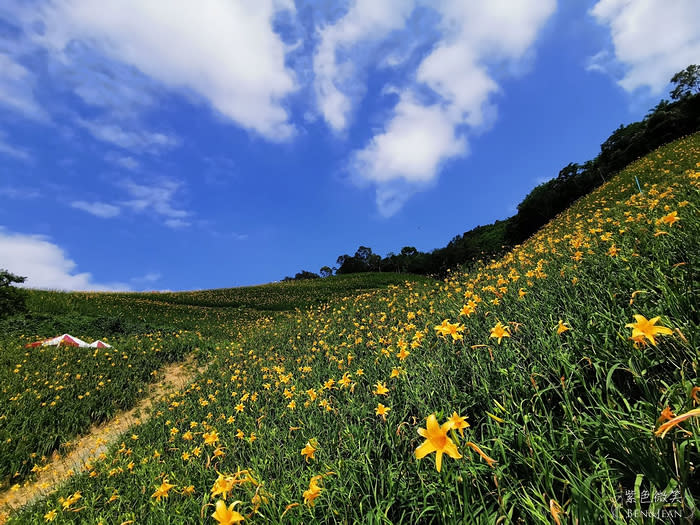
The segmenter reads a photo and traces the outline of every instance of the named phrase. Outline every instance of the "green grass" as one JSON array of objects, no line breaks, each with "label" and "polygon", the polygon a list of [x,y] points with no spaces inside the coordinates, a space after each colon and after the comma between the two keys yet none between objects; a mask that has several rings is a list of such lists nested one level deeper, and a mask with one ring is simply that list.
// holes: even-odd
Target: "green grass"
[{"label": "green grass", "polygon": [[[233,477],[242,468],[256,480],[236,484],[226,499],[253,522],[286,523],[553,523],[552,509],[561,508],[561,523],[619,523],[651,521],[628,517],[628,512],[680,512],[688,524],[700,517],[697,507],[700,428],[697,418],[690,418],[661,438],[654,433],[664,407],[682,415],[697,404],[691,396],[698,379],[699,323],[698,296],[700,135],[694,135],[653,152],[577,203],[504,258],[437,283],[414,282],[331,300],[298,312],[261,321],[255,329],[230,339],[213,353],[210,369],[185,390],[156,408],[152,419],[133,430],[138,440],[125,439],[89,472],[74,478],[53,495],[13,516],[16,523],[43,523],[46,513],[55,513],[55,522],[116,523],[214,523],[214,484],[220,474]],[[444,455],[441,473],[435,470],[435,453],[418,460],[413,452],[424,440],[417,432],[434,413],[441,424],[455,411],[470,422],[463,439],[454,429],[449,432],[462,456],[457,460]],[[658,324],[674,330],[652,345],[630,341],[635,314],[660,318]],[[321,491],[312,507],[303,500],[313,477],[321,475]],[[439,336],[435,328],[445,321],[461,330],[461,339]],[[511,332],[499,343],[489,335],[499,321]],[[311,439],[318,444],[314,459],[307,462],[300,452]],[[174,487],[159,502],[153,495],[166,479]],[[472,442],[497,463],[490,467],[466,442]],[[385,422],[374,413],[379,402],[391,408]],[[681,220],[672,225],[659,221],[675,210]],[[385,397],[374,393],[378,381],[390,389]],[[663,496],[673,501],[641,504],[642,495],[654,502]],[[82,499],[72,503],[65,499],[79,491]],[[478,303],[470,315],[464,308],[471,301]],[[560,319],[570,330],[557,334]],[[402,360],[398,355],[403,346],[411,353]],[[628,490],[638,503],[625,503]]]},{"label": "green grass", "polygon": [[[154,372],[166,364],[179,361],[194,352],[200,363],[207,361],[219,344],[241,336],[242,331],[252,330],[269,315],[285,316],[298,305],[308,304],[317,289],[320,297],[346,295],[411,279],[426,280],[421,277],[380,274],[371,274],[366,281],[350,275],[309,282],[285,283],[248,288],[162,294],[67,293],[30,290],[28,303],[30,313],[5,320],[0,341],[0,434],[0,486],[7,487],[23,480],[35,466],[43,466],[54,451],[94,424],[110,419],[119,411],[132,407],[144,394],[144,387],[154,379]],[[89,341],[99,338],[109,341],[115,349],[98,350],[64,347],[23,348],[26,343],[60,334],[67,332]],[[232,302],[264,297],[269,309],[255,309]]]}]

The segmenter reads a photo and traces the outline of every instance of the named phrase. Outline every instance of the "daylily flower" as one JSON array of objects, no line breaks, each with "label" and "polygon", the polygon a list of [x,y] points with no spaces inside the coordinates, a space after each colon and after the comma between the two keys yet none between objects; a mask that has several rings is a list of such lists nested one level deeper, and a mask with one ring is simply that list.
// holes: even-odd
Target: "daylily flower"
[{"label": "daylily flower", "polygon": [[666,406],[661,413],[657,423],[662,423],[669,420],[670,420],[677,416],[672,412],[670,406]]},{"label": "daylily flower", "polygon": [[649,340],[654,345],[656,345],[655,336],[660,335],[668,335],[672,334],[672,330],[666,327],[660,326],[655,326],[660,317],[656,317],[648,320],[643,316],[638,314],[633,315],[637,323],[629,323],[624,326],[627,328],[632,328],[632,339],[638,341],[640,336],[642,336]]},{"label": "daylily flower", "polygon": [[205,432],[203,435],[204,443],[207,444],[213,444],[215,443],[220,439],[216,430],[212,430],[211,432]]},{"label": "daylily flower", "polygon": [[441,324],[434,327],[434,328],[440,336],[445,337],[451,335],[453,340],[461,340],[464,338],[461,334],[465,329],[465,327],[458,323],[452,324],[446,318]]},{"label": "daylily flower", "polygon": [[385,407],[382,403],[378,403],[378,404],[375,410],[375,414],[382,417],[383,420],[386,421],[386,416],[391,409],[390,407]]},{"label": "daylily flower", "polygon": [[157,499],[155,500],[159,502],[162,498],[167,498],[169,490],[171,490],[176,485],[167,483],[167,479],[165,479],[152,495],[151,497]]},{"label": "daylily flower", "polygon": [[670,429],[676,426],[691,417],[700,416],[700,407],[695,409],[691,410],[664,423],[656,430],[655,435],[664,438]]},{"label": "daylily flower", "polygon": [[670,213],[659,219],[659,222],[662,222],[671,226],[676,222],[680,220],[677,211],[674,211]]},{"label": "daylily flower", "polygon": [[240,501],[233,502],[227,508],[226,503],[222,500],[216,501],[215,512],[212,516],[220,525],[232,525],[244,521],[244,517],[238,512],[234,510],[236,504],[240,503]]},{"label": "daylily flower", "polygon": [[564,322],[560,319],[558,322],[557,330],[557,334],[559,335],[566,331],[570,330],[570,328],[566,326]]},{"label": "daylily flower", "polygon": [[550,499],[550,512],[554,521],[557,525],[561,525],[561,521],[559,516],[564,513],[562,507],[554,499]]},{"label": "daylily flower", "polygon": [[510,333],[508,328],[502,325],[499,321],[496,326],[491,330],[490,338],[497,338],[499,345],[501,342],[502,338],[506,337],[510,337]]},{"label": "daylily flower", "polygon": [[308,490],[304,491],[303,495],[304,503],[310,506],[314,506],[315,502],[313,501],[321,494],[322,488],[318,485],[318,481],[323,477],[320,474],[311,478]]},{"label": "daylily flower", "polygon": [[386,396],[388,394],[389,390],[385,385],[378,381],[373,392],[376,395],[384,395]]},{"label": "daylily flower", "polygon": [[314,454],[317,449],[311,443],[307,441],[306,445],[305,446],[301,451],[301,455],[305,456],[305,459],[308,464],[309,459],[315,459]]},{"label": "daylily flower", "polygon": [[432,452],[436,452],[436,468],[439,473],[441,471],[442,455],[445,453],[454,459],[458,459],[462,457],[453,441],[447,436],[447,432],[452,428],[452,423],[449,421],[440,426],[434,414],[431,414],[427,419],[426,429],[419,428],[418,433],[427,440],[415,450],[416,459],[421,459]]},{"label": "daylily flower", "polygon": [[462,437],[464,437],[464,433],[463,429],[467,428],[470,426],[465,417],[460,416],[455,412],[453,412],[452,416],[446,421],[451,424],[451,428],[459,430]]},{"label": "daylily flower", "polygon": [[215,482],[211,490],[212,498],[222,494],[223,500],[226,500],[228,493],[232,491],[234,487],[235,483],[234,479],[230,476],[225,476],[220,473],[219,472],[219,476]]}]

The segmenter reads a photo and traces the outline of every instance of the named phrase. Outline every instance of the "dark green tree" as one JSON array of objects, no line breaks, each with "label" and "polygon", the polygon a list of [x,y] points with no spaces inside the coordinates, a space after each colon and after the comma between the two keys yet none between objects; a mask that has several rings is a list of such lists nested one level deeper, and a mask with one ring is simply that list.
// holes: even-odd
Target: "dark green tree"
[{"label": "dark green tree", "polygon": [[700,93],[700,66],[696,64],[692,64],[685,69],[677,73],[672,77],[671,81],[675,86],[670,95],[673,100],[681,100],[695,94]]},{"label": "dark green tree", "polygon": [[333,274],[333,270],[328,266],[324,266],[320,268],[319,272],[320,276],[324,278],[327,277],[331,276]]},{"label": "dark green tree", "polygon": [[13,274],[6,270],[0,268],[0,318],[26,311],[26,292],[11,285],[26,282],[26,278]]}]

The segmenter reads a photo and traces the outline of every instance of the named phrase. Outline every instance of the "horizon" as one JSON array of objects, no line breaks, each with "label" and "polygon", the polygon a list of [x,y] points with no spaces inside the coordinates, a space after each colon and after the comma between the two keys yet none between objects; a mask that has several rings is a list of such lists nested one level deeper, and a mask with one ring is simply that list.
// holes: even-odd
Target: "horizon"
[{"label": "horizon", "polygon": [[83,291],[189,291],[270,284],[301,270],[316,271],[363,244],[382,255],[409,245],[425,252],[444,245],[455,235],[511,216],[530,189],[555,176],[568,163],[590,160],[617,126],[639,120],[668,93],[671,75],[700,59],[700,32],[692,21],[700,18],[700,4],[687,0],[670,5],[657,1],[631,3],[603,0],[574,5],[554,1],[492,4],[477,9],[452,0],[431,4],[419,1],[315,3],[273,0],[236,4],[213,0],[203,10],[184,2],[146,6],[131,0],[94,9],[89,1],[27,3],[11,0],[0,8],[0,197],[0,267],[27,278],[27,287]]}]

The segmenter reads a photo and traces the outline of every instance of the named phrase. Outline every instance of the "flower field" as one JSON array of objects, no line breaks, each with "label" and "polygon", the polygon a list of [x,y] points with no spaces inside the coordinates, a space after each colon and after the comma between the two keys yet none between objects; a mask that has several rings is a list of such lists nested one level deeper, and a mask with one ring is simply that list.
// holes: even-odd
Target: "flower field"
[{"label": "flower field", "polygon": [[[301,282],[245,288],[243,294],[265,297],[281,311],[268,313],[241,306],[231,307],[231,297],[242,293],[232,289],[197,292],[188,305],[181,300],[172,304],[152,300],[154,294],[68,293],[32,291],[29,297],[30,319],[14,320],[0,341],[0,437],[0,488],[14,487],[30,474],[45,468],[53,453],[70,449],[72,439],[92,425],[109,419],[119,411],[130,408],[144,393],[145,386],[155,378],[161,366],[193,356],[203,365],[220,344],[242,336],[242,332],[266,320],[266,315],[289,316],[289,311],[310,299],[309,286]],[[99,337],[107,338],[114,348],[88,350],[71,346],[26,348],[24,344],[69,330],[89,340]],[[325,296],[344,295],[398,281],[396,275],[372,277],[369,285],[353,276],[333,279],[333,283],[325,284]],[[209,307],[201,304],[203,297],[226,297],[221,307]],[[418,275],[411,279],[426,280]]]},{"label": "flower field", "polygon": [[[251,308],[266,292],[171,294],[106,294],[104,316],[123,309],[145,324],[163,319],[178,332],[126,335],[112,351],[77,355],[82,348],[42,355],[5,342],[0,353],[2,474],[27,474],[42,458],[92,421],[132,403],[153,370],[198,348],[211,365],[192,384],[155,407],[151,420],[131,429],[102,459],[45,499],[10,515],[10,523],[454,523],[626,523],[667,515],[675,522],[699,520],[700,409],[698,283],[700,247],[700,133],[670,144],[638,161],[572,207],[503,258],[437,282],[420,278],[343,296],[329,292],[324,303],[274,315],[253,314],[236,323],[237,310]],[[57,295],[52,307],[48,291],[41,304],[58,314],[70,300],[72,312],[90,313],[86,302],[103,300]],[[298,300],[270,296],[265,311]],[[299,301],[305,303],[319,284],[308,282]],[[49,430],[38,442],[29,436],[43,426]]]}]

